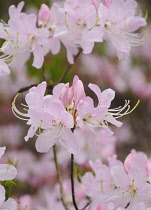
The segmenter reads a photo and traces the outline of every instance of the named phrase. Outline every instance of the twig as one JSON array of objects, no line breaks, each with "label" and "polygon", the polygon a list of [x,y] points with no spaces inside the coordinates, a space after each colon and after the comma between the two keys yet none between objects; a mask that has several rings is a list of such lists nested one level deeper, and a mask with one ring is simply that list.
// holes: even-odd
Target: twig
[{"label": "twig", "polygon": [[55,164],[57,175],[60,187],[60,191],[61,199],[63,205],[66,210],[69,210],[68,206],[65,200],[65,196],[62,183],[62,178],[60,169],[57,158],[56,150],[56,146],[54,144],[53,149],[53,151]]},{"label": "twig", "polygon": [[[60,79],[58,80],[56,84],[60,83],[64,78],[70,69],[73,65],[74,64],[70,64],[64,72]],[[81,53],[82,51],[82,49],[80,49],[76,56],[74,58],[74,62],[75,62]]]},{"label": "twig", "polygon": [[42,81],[46,81],[45,70],[44,63],[42,66]]},{"label": "twig", "polygon": [[19,89],[17,93],[21,93],[27,91],[31,88],[35,86],[37,86],[37,84],[34,84],[26,87],[22,87],[24,88]]},{"label": "twig", "polygon": [[76,210],[79,210],[76,203],[75,196],[74,183],[74,156],[75,155],[71,154],[71,175],[70,173],[71,177],[71,183],[72,197],[73,204]]},{"label": "twig", "polygon": [[85,208],[87,208],[90,204],[90,202],[86,204],[81,210],[85,210]]}]

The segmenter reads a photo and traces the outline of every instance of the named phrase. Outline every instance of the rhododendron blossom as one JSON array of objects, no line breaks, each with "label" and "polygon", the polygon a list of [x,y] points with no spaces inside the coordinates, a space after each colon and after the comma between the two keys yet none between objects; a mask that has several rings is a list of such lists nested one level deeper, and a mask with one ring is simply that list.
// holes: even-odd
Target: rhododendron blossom
[{"label": "rhododendron blossom", "polygon": [[[129,55],[131,47],[142,44],[145,40],[146,34],[145,29],[141,34],[135,32],[142,27],[146,26],[146,20],[141,15],[137,14],[137,3],[133,0],[101,0],[103,1],[95,0],[87,0],[79,1],[66,0],[63,8],[54,3],[49,10],[48,5],[42,4],[37,17],[35,14],[28,14],[21,12],[24,5],[23,1],[19,3],[16,8],[13,4],[9,9],[9,14],[10,18],[7,24],[3,22],[0,25],[1,39],[6,40],[0,50],[4,54],[0,56],[0,76],[8,75],[10,71],[8,67],[12,64],[15,59],[16,61],[21,53],[23,58],[21,60],[24,65],[29,58],[32,51],[34,57],[33,66],[37,68],[41,68],[44,62],[44,56],[48,54],[51,50],[51,54],[56,54],[60,51],[61,43],[64,45],[67,51],[67,58],[70,63],[74,63],[73,56],[77,54],[79,47],[82,47],[83,53],[87,54],[91,53],[94,46],[95,42],[102,42],[105,40],[110,41],[117,51],[118,58]],[[38,27],[36,24],[38,21]]]},{"label": "rhododendron blossom", "polygon": [[[121,107],[114,109],[109,109],[111,102],[115,96],[115,92],[111,89],[107,89],[102,92],[98,86],[93,84],[89,84],[89,88],[97,95],[98,99],[98,104],[95,108],[93,99],[85,94],[85,93],[82,81],[76,76],[74,76],[72,87],[69,87],[69,83],[63,84],[62,82],[54,87],[52,95],[44,95],[46,90],[46,82],[43,82],[36,87],[32,87],[29,91],[25,98],[27,105],[23,105],[27,111],[27,113],[22,113],[17,109],[15,104],[17,95],[14,100],[12,104],[12,109],[15,115],[20,119],[27,120],[27,124],[31,126],[25,139],[26,141],[35,135],[39,136],[36,142],[36,147],[39,152],[47,152],[55,143],[59,143],[69,152],[74,154],[78,152],[80,148],[80,138],[86,138],[86,139],[90,145],[95,145],[97,136],[104,130],[107,135],[111,136],[114,133],[109,129],[108,122],[119,127],[123,124],[115,119],[129,113],[130,106],[129,105],[129,101],[126,101],[125,105],[121,108]],[[85,133],[83,136],[83,131]]]},{"label": "rhododendron blossom", "polygon": [[122,207],[118,209],[124,209],[128,207],[128,209],[134,209],[134,206],[138,206],[138,203],[143,203],[144,209],[149,209],[146,207],[151,207],[151,187],[149,179],[148,168],[147,166],[151,163],[144,152],[137,152],[133,149],[132,151],[125,160],[124,165],[121,161],[117,160],[115,156],[114,156],[108,160],[108,166],[104,164],[99,160],[94,162],[90,161],[90,165],[93,170],[95,175],[89,172],[84,175],[82,179],[82,182],[86,188],[86,193],[93,201],[91,205],[101,205],[104,203],[108,203],[112,202],[114,204],[114,208]]},{"label": "rhododendron blossom", "polygon": [[[23,12],[24,0],[16,6],[12,4],[9,8],[9,18],[7,23],[0,19],[0,37],[2,45],[0,49],[0,77],[10,75],[10,69],[17,71],[3,81],[0,93],[0,97],[4,100],[0,105],[2,109],[2,117],[5,118],[5,111],[7,116],[3,124],[3,119],[0,124],[1,137],[0,141],[9,147],[8,154],[1,158],[4,154],[6,147],[0,147],[0,210],[46,210],[50,209],[59,210],[137,210],[151,210],[151,161],[145,153],[133,149],[123,162],[117,160],[116,147],[120,155],[124,156],[121,146],[122,142],[133,139],[133,131],[129,132],[131,125],[137,130],[136,120],[131,122],[127,120],[127,128],[119,133],[121,141],[117,144],[118,139],[114,134],[114,127],[120,128],[123,123],[119,121],[119,118],[129,114],[136,108],[140,101],[131,109],[129,100],[125,100],[124,106],[112,106],[112,102],[115,97],[115,91],[110,88],[103,90],[96,84],[104,81],[120,92],[128,92],[128,98],[131,90],[143,98],[150,97],[149,73],[147,78],[143,75],[141,67],[135,67],[132,73],[128,70],[130,66],[130,58],[125,62],[121,62],[117,69],[117,60],[111,56],[114,52],[121,59],[130,56],[131,46],[138,46],[144,43],[147,35],[146,24],[146,18],[142,14],[135,0],[65,0],[57,4],[52,2],[51,8],[42,2],[39,11],[33,9]],[[109,56],[112,66],[105,57],[100,58],[95,56],[86,58],[85,63],[87,64],[86,71],[90,71],[91,81],[97,82],[88,84],[88,92],[95,98],[89,97],[83,83],[73,72],[73,83],[62,83],[66,77],[80,53],[90,54],[96,43],[102,43],[101,47],[96,49],[96,53],[104,56],[110,50]],[[15,126],[14,120],[9,111],[10,105],[7,99],[17,91],[12,103],[12,112],[18,118],[25,121],[28,127],[28,131],[24,138],[25,142],[19,141],[22,136],[22,128]],[[62,44],[66,50],[69,66],[61,73],[64,60],[60,56],[55,59],[50,66],[48,53],[59,54]],[[30,63],[30,56],[34,57],[31,66],[40,69],[34,80],[32,70],[26,68]],[[36,154],[32,144],[24,145],[32,137],[36,137],[35,145],[36,150],[44,155]],[[138,124],[141,134],[144,124],[149,121],[140,114],[142,123]],[[20,95],[22,96],[20,105],[18,107],[17,102]],[[134,55],[133,64],[137,63]],[[17,188],[15,186],[14,178],[16,178]],[[118,100],[124,100],[119,95]],[[14,165],[19,169],[18,174]],[[23,93],[27,91],[23,100]],[[58,72],[49,72],[53,69]],[[53,67],[57,63],[57,68]]]}]

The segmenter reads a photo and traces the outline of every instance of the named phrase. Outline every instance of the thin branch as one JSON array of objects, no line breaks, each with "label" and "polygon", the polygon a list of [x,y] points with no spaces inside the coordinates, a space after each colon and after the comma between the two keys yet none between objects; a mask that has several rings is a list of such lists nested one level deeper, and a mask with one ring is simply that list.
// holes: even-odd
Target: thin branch
[{"label": "thin branch", "polygon": [[35,86],[37,86],[37,84],[34,84],[26,87],[22,87],[24,88],[19,89],[17,93],[22,93],[29,90],[31,88]]},{"label": "thin branch", "polygon": [[[64,72],[60,79],[58,80],[56,84],[60,83],[64,78],[73,65],[73,64],[70,64]],[[76,56],[74,58],[74,62],[75,64],[75,62],[81,53],[82,51],[82,49],[80,49]]]},{"label": "thin branch", "polygon": [[81,210],[85,210],[85,208],[87,208],[90,204],[92,202],[87,203]]},{"label": "thin branch", "polygon": [[74,182],[74,156],[75,155],[71,154],[71,175],[70,173],[71,177],[71,183],[72,197],[73,204],[76,210],[79,210],[76,203],[75,196]]},{"label": "thin branch", "polygon": [[42,81],[46,81],[45,70],[44,63],[42,66]]},{"label": "thin branch", "polygon": [[62,179],[61,173],[57,158],[56,150],[56,146],[54,144],[53,149],[53,151],[55,164],[57,175],[60,187],[60,191],[61,199],[63,205],[65,209],[65,210],[69,210],[68,206],[65,200],[65,196],[63,188]]}]

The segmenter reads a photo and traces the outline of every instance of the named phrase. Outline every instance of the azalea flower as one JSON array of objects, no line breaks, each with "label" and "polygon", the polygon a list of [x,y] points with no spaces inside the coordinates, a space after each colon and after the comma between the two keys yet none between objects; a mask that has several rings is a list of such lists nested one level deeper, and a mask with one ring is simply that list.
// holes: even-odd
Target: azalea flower
[{"label": "azalea flower", "polygon": [[[125,103],[124,107],[120,107],[116,109],[109,109],[112,100],[114,99],[115,93],[112,89],[108,89],[102,92],[98,86],[93,84],[89,84],[90,89],[95,92],[98,98],[98,104],[95,108],[94,104],[93,99],[85,95],[84,87],[82,81],[76,76],[74,76],[73,83],[70,88],[69,83],[65,84],[61,83],[55,86],[53,90],[52,95],[44,95],[46,90],[46,82],[43,82],[36,87],[32,87],[29,91],[25,98],[27,105],[23,104],[23,108],[26,112],[23,113],[17,109],[15,104],[18,93],[12,104],[12,110],[15,115],[19,118],[23,120],[27,120],[27,124],[31,126],[25,138],[26,142],[35,135],[39,137],[36,142],[36,147],[39,152],[47,152],[51,147],[57,143],[59,143],[69,152],[74,154],[78,152],[82,145],[79,139],[86,138],[89,144],[94,146],[98,139],[100,134],[104,129],[106,135],[110,136],[114,134],[110,129],[108,125],[110,123],[119,127],[123,124],[115,119],[118,118],[131,112],[137,105],[130,111],[129,101]],[[82,134],[85,129],[85,138]],[[79,134],[77,136],[77,129]]]},{"label": "azalea flower", "polygon": [[93,170],[94,174],[90,172],[86,172],[86,173],[82,178],[82,182],[86,189],[86,193],[92,200],[92,206],[98,204],[98,206],[103,204],[114,203],[114,208],[119,209],[123,209],[127,208],[132,210],[140,203],[144,209],[148,209],[150,206],[151,192],[151,188],[149,180],[148,182],[149,177],[148,172],[146,165],[146,162],[150,163],[150,161],[147,157],[145,153],[141,152],[137,152],[133,150],[127,157],[123,165],[122,161],[117,160],[115,155],[108,160],[108,165],[103,164],[100,160],[93,161],[95,162],[90,161],[90,165]]}]

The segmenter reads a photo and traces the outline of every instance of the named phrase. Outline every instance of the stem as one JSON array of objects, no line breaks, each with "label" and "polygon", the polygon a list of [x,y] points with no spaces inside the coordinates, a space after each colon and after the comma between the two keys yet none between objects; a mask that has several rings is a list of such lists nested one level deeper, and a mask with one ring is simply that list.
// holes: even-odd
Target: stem
[{"label": "stem", "polygon": [[63,205],[65,209],[65,210],[69,210],[68,206],[65,200],[65,196],[62,182],[62,178],[60,168],[58,162],[56,150],[56,146],[54,145],[53,147],[53,151],[55,164],[57,175],[60,187],[60,191],[61,199]]},{"label": "stem", "polygon": [[90,204],[90,202],[86,204],[81,210],[85,210],[85,208],[87,208]]},{"label": "stem", "polygon": [[73,204],[76,210],[79,210],[76,203],[75,196],[74,182],[74,156],[75,155],[71,154],[71,175],[70,173],[71,177],[71,183],[72,197]]},{"label": "stem", "polygon": [[42,81],[46,81],[45,70],[44,64],[43,63],[42,70]]},{"label": "stem", "polygon": [[[73,65],[74,64],[70,64],[64,72],[63,74],[56,84],[60,83],[64,78],[70,69]],[[74,62],[75,62],[81,53],[82,51],[82,49],[80,49],[76,56],[74,58]]]},{"label": "stem", "polygon": [[22,87],[24,88],[19,89],[17,93],[21,93],[27,91],[31,88],[35,86],[37,86],[37,84],[34,84],[26,87]]}]

